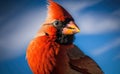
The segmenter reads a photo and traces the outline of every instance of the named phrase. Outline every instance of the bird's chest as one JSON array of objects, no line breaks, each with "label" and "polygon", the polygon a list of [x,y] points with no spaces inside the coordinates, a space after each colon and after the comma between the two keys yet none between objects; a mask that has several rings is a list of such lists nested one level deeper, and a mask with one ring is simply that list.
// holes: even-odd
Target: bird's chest
[{"label": "bird's chest", "polygon": [[69,63],[70,59],[69,61],[68,50],[70,49],[74,46],[73,45],[69,45],[67,46],[60,46],[59,52],[56,58],[56,65],[55,69],[54,69],[52,74],[81,74],[81,73],[74,70],[70,67]]},{"label": "bird's chest", "polygon": [[54,70],[54,74],[67,74],[67,73],[69,69],[69,59],[67,53],[67,51],[68,47],[64,46],[60,46],[58,56],[57,54],[56,61],[56,66]]}]

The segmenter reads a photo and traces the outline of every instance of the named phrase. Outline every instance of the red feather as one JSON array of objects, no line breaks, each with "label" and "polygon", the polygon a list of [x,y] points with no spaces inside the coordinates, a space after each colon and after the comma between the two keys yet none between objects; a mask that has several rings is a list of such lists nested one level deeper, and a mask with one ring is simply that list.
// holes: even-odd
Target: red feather
[{"label": "red feather", "polygon": [[71,15],[61,6],[52,0],[49,0],[48,12],[47,15],[46,22],[49,22],[50,23],[55,19],[62,21],[63,21],[67,18],[69,18],[73,19]]},{"label": "red feather", "polygon": [[59,49],[58,50],[59,46],[55,41],[54,43],[54,36],[52,39],[52,37],[50,38],[46,36],[40,36],[42,37],[38,37],[34,39],[33,40],[30,44],[27,51],[27,57],[30,68],[32,69],[34,74],[50,74],[51,70],[52,71],[56,64],[56,62],[55,64],[56,60],[55,58],[58,53]]}]

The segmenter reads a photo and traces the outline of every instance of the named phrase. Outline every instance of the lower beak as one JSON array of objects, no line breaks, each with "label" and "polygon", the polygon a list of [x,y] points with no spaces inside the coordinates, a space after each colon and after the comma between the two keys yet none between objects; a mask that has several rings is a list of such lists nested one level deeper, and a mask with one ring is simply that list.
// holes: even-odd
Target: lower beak
[{"label": "lower beak", "polygon": [[72,21],[71,21],[66,25],[68,26],[64,27],[62,33],[68,35],[70,35],[80,32],[80,30],[76,24]]}]

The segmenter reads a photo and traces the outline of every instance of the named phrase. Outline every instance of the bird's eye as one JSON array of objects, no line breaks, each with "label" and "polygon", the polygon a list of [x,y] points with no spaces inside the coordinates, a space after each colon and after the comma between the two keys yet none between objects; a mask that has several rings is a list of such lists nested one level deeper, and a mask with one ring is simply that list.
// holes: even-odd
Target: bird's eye
[{"label": "bird's eye", "polygon": [[56,19],[53,23],[54,26],[58,26],[60,23],[61,22],[57,20]]},{"label": "bird's eye", "polygon": [[61,21],[57,20],[56,19],[53,23],[54,26],[59,29],[65,27],[64,23]]}]

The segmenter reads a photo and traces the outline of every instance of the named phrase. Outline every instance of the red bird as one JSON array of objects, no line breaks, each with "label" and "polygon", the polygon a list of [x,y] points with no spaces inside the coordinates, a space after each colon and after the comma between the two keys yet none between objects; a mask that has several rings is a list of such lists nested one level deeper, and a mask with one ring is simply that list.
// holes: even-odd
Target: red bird
[{"label": "red bird", "polygon": [[33,73],[34,74],[103,74],[103,73],[99,66],[89,57],[84,54],[77,46],[73,44],[74,38],[74,34],[79,33],[77,32],[81,32],[80,31],[77,25],[76,25],[74,20],[70,14],[61,6],[55,2],[51,0],[49,0],[48,13],[46,20],[39,31],[38,32],[35,38],[31,41],[29,45],[26,53],[26,57],[28,62],[28,64]]}]

